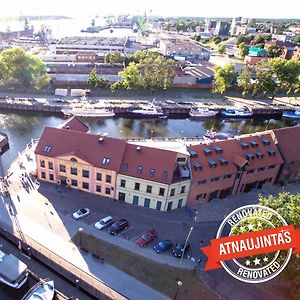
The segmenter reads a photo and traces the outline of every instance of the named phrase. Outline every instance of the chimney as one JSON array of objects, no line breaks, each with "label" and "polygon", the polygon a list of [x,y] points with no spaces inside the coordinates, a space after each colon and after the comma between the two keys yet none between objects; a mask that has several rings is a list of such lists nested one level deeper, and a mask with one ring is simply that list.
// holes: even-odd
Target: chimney
[{"label": "chimney", "polygon": [[141,152],[141,147],[139,146],[137,146],[136,149],[137,152]]},{"label": "chimney", "polygon": [[104,142],[104,138],[102,137],[101,136],[98,140],[99,145],[100,144],[103,144]]}]

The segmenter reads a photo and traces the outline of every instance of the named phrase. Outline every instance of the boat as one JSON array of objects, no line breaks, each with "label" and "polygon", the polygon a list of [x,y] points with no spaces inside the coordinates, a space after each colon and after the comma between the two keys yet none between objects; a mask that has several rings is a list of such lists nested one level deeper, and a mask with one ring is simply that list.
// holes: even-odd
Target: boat
[{"label": "boat", "polygon": [[244,118],[251,117],[253,114],[251,110],[250,110],[246,107],[241,108],[237,108],[233,107],[235,108],[227,108],[222,111],[221,110],[221,115],[226,118]]},{"label": "boat", "polygon": [[115,116],[114,110],[106,108],[88,104],[72,104],[67,107],[61,109],[62,113],[64,113],[64,115],[68,116],[72,115],[80,117],[103,117],[101,118],[107,117],[111,117]]},{"label": "boat", "polygon": [[130,117],[131,116],[138,118],[138,117],[143,118],[159,118],[163,119],[167,118],[167,114],[166,116],[161,108],[161,107],[152,104],[148,105],[141,105],[140,108],[126,111]]},{"label": "boat", "polygon": [[207,130],[207,131],[204,135],[205,138],[212,139],[218,139],[223,140],[234,137],[234,135],[230,133],[222,132],[218,132],[211,130]]},{"label": "boat", "polygon": [[189,112],[189,116],[192,118],[197,118],[212,117],[216,116],[218,113],[218,111],[211,110],[207,108],[202,108],[198,107],[196,108],[191,108]]},{"label": "boat", "polygon": [[54,285],[54,281],[50,279],[44,279],[42,280],[41,280],[36,284],[23,296],[22,300],[51,300],[54,298],[55,290]]},{"label": "boat", "polygon": [[13,255],[5,252],[2,250],[0,250],[0,282],[1,282],[13,288],[18,289],[22,287],[27,280],[28,276],[28,272],[27,265]]},{"label": "boat", "polygon": [[283,111],[282,116],[283,118],[296,119],[300,119],[300,109],[293,111]]}]

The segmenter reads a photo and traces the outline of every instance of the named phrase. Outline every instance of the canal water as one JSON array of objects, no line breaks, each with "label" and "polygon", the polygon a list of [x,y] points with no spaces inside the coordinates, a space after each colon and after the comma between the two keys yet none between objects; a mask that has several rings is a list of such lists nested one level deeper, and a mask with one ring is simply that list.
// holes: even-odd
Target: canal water
[{"label": "canal water", "polygon": [[[108,134],[109,136],[118,138],[123,137],[143,137],[147,138],[156,137],[188,137],[203,136],[207,130],[213,130],[238,134],[250,133],[264,130],[296,125],[296,122],[270,119],[259,119],[237,120],[233,121],[217,119],[201,120],[179,119],[138,120],[122,118],[102,119],[82,119],[89,127],[92,133]],[[4,132],[9,136],[10,149],[1,157],[5,172],[11,163],[24,148],[27,143],[33,138],[39,138],[45,126],[56,126],[66,119],[55,115],[48,115],[40,113],[32,113],[24,112],[16,113],[0,111],[0,132]]]}]

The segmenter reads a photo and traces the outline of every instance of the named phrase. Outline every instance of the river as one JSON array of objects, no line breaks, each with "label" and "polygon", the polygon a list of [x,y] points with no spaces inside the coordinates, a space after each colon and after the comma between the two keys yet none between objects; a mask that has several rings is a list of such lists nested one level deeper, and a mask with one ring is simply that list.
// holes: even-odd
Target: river
[{"label": "river", "polygon": [[[238,135],[238,134],[251,133],[264,130],[296,125],[296,122],[270,119],[271,120],[260,119],[238,120],[233,121],[217,119],[201,120],[179,119],[138,120],[122,118],[103,119],[82,119],[89,126],[91,133],[107,133],[109,136],[118,138],[123,137],[143,137],[147,138],[156,137],[189,137],[202,136],[206,131],[211,129],[216,131],[229,132]],[[56,126],[66,119],[55,115],[47,115],[40,113],[36,113],[20,112],[16,113],[8,112],[0,112],[0,131],[7,133],[9,138],[10,148],[2,157],[3,166],[6,172],[10,164],[24,148],[27,143],[33,138],[39,138],[45,126]]]}]

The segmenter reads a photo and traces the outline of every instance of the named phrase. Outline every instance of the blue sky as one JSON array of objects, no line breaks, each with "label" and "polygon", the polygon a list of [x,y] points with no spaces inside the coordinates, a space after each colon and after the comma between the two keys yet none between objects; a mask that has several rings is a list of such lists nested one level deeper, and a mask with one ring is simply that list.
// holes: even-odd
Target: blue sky
[{"label": "blue sky", "polygon": [[176,16],[222,17],[240,16],[258,18],[300,18],[300,0],[288,0],[285,5],[274,0],[250,0],[246,1],[230,0],[210,0],[212,1],[198,0],[181,1],[151,0],[146,1],[140,0],[110,0],[106,1],[96,0],[74,1],[66,0],[52,0],[48,1],[26,0],[10,0],[8,1],[2,1],[0,15],[56,15],[79,16],[89,16],[97,14],[101,16],[109,14],[119,14],[123,13],[136,14],[142,14],[145,12],[149,15]]}]

